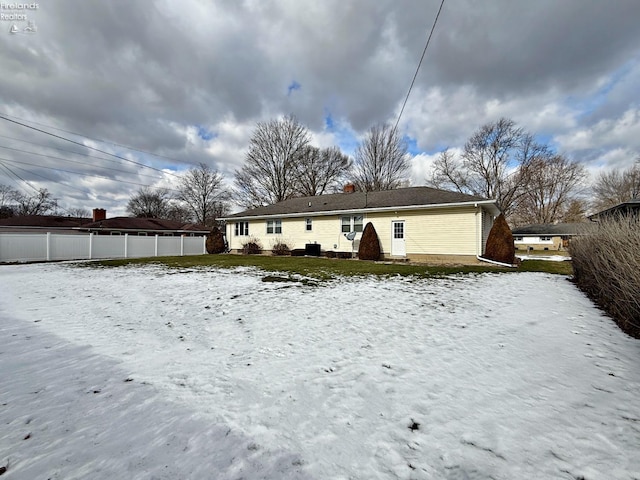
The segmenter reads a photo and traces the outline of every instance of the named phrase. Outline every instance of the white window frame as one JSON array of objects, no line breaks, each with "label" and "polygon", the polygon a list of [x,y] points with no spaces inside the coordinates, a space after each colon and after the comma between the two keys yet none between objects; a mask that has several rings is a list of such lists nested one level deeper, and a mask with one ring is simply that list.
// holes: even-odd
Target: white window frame
[{"label": "white window frame", "polygon": [[235,222],[235,236],[249,236],[249,223],[248,221],[245,221],[241,222]]},{"label": "white window frame", "polygon": [[[340,223],[341,225],[341,233],[348,233],[354,231],[359,233],[363,231],[364,225],[364,215],[356,215],[346,216],[346,215],[341,217]],[[348,231],[345,231],[345,227],[347,227],[345,220],[348,219],[349,223],[348,225],[349,229]],[[357,218],[360,221],[356,221]]]},{"label": "white window frame", "polygon": [[307,232],[311,232],[313,228],[312,223],[312,218],[309,217],[305,219],[305,231]]},{"label": "white window frame", "polygon": [[281,235],[282,233],[282,223],[281,219],[275,219],[273,220],[267,220],[266,223],[266,233],[269,235]]}]

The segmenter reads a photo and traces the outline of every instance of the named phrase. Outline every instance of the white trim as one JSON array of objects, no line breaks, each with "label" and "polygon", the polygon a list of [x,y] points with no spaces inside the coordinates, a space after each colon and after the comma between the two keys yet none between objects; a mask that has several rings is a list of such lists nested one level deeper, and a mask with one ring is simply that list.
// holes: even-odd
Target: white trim
[{"label": "white trim", "polygon": [[[286,213],[262,215],[249,215],[238,217],[226,217],[218,219],[224,221],[233,222],[243,220],[258,220],[272,218],[289,218],[308,217],[361,214],[365,215],[368,213],[380,213],[393,211],[424,210],[438,209],[456,207],[477,207],[481,205],[491,206],[495,206],[495,200],[485,200],[481,201],[450,203],[423,205],[396,206],[386,207],[357,209],[333,210],[314,212],[299,212],[286,214]],[[496,212],[498,211],[496,206]]]}]

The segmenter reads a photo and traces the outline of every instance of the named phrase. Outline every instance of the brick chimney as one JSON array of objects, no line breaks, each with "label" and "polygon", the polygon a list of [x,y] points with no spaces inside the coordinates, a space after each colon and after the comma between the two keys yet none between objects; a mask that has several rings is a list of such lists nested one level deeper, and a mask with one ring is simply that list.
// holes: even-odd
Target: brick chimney
[{"label": "brick chimney", "polygon": [[345,184],[343,188],[343,193],[354,193],[355,191],[355,185],[352,183],[347,183],[349,184]]},{"label": "brick chimney", "polygon": [[106,219],[106,210],[104,209],[98,208],[94,208],[93,211],[93,222],[101,221]]}]

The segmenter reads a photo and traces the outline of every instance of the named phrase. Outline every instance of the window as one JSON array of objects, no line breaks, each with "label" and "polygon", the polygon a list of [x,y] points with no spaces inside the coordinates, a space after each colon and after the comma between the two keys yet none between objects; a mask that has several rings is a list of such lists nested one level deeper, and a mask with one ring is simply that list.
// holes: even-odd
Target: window
[{"label": "window", "polygon": [[282,227],[281,220],[268,220],[267,223],[267,234],[281,234],[282,232]]},{"label": "window", "polygon": [[541,242],[550,242],[552,241],[552,237],[550,236],[541,236],[540,239]]},{"label": "window", "polygon": [[521,236],[515,236],[514,239],[514,241],[519,242],[523,242],[523,237]]},{"label": "window", "polygon": [[363,231],[363,215],[358,215],[356,216],[347,216],[341,217],[341,229],[342,233],[348,233],[352,231],[359,232]]},{"label": "window", "polygon": [[310,218],[306,218],[305,221],[305,227],[306,231],[312,231],[312,219]]},{"label": "window", "polygon": [[249,234],[249,227],[248,222],[236,222],[235,225],[235,236],[248,236]]}]

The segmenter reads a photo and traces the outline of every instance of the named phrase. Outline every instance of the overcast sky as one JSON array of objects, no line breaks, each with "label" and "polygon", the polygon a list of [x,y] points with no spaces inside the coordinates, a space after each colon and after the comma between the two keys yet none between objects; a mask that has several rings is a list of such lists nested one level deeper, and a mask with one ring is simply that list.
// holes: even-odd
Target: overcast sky
[{"label": "overcast sky", "polygon": [[[48,188],[65,208],[107,208],[108,216],[123,215],[128,197],[142,185],[171,185],[178,173],[201,161],[222,172],[231,185],[234,171],[242,166],[248,142],[256,122],[292,113],[311,130],[316,146],[338,145],[349,155],[368,128],[377,123],[396,121],[441,0],[164,0],[117,0],[103,1],[51,0],[37,2],[37,9],[0,8],[0,115],[155,168],[146,169],[24,127],[0,118],[0,183],[30,194],[33,188]],[[637,0],[491,0],[446,0],[430,45],[398,128],[410,143],[413,157],[412,184],[422,185],[436,154],[445,148],[459,148],[480,125],[507,116],[567,156],[584,163],[591,173],[630,166],[640,154],[640,4]]]}]

